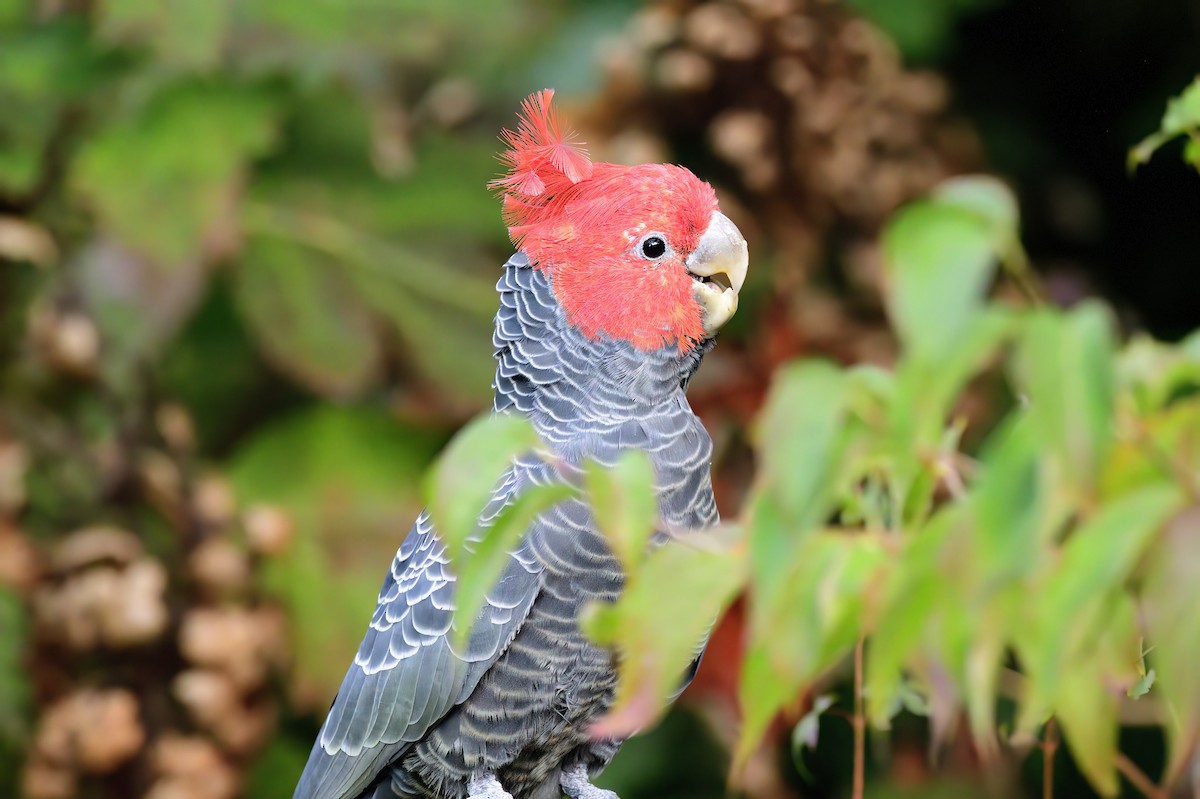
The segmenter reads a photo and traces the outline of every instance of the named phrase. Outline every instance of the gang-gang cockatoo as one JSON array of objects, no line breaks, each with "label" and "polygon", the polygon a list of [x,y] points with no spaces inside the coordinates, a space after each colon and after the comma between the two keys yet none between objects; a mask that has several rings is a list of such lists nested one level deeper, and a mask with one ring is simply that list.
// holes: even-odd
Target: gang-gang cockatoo
[{"label": "gang-gang cockatoo", "polygon": [[[735,312],[748,265],[746,240],[719,208],[713,188],[682,167],[660,164],[629,166],[594,162],[561,126],[548,89],[526,99],[516,132],[506,132],[505,176],[495,181],[516,253],[504,266],[493,341],[496,360],[494,410],[526,415],[557,462],[533,455],[517,458],[479,518],[481,530],[527,486],[557,480],[589,458],[610,465],[628,448],[642,449],[652,461],[661,526],[672,531],[711,527],[718,519],[711,483],[711,440],[684,395],[716,332]],[[427,512],[421,515],[401,545],[381,589],[373,618],[319,735],[295,793],[296,799],[390,799],[394,797],[436,797],[440,799],[617,799],[590,781],[612,758],[622,741],[594,738],[590,730],[612,703],[616,678],[614,655],[582,635],[577,618],[586,603],[616,600],[622,590],[624,575],[583,498],[573,498],[540,513],[524,533],[460,648],[450,634],[455,598],[455,568]]]}]

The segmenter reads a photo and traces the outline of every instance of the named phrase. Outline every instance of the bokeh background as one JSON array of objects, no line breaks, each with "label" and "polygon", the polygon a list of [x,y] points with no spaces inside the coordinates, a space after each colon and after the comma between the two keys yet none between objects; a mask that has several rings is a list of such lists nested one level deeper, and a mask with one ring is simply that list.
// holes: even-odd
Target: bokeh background
[{"label": "bokeh background", "polygon": [[[716,485],[724,514],[736,515],[753,466],[747,431],[776,366],[802,354],[887,365],[895,349],[882,309],[877,234],[890,211],[951,175],[986,170],[1007,179],[1021,198],[1025,244],[1052,298],[1065,305],[1096,294],[1113,302],[1127,326],[1173,340],[1200,326],[1200,177],[1170,152],[1130,174],[1127,149],[1156,127],[1164,102],[1200,73],[1200,3],[1195,0],[845,0],[495,0],[175,0],[0,0],[0,797],[288,798],[317,728],[368,619],[383,570],[420,507],[420,476],[449,435],[490,402],[492,287],[510,247],[487,181],[497,173],[498,135],[527,93],[551,85],[597,160],[681,162],[712,183],[750,243],[753,269],[738,313],[690,391],[717,444]],[[624,798],[725,796],[740,615],[734,607],[682,707],[654,732],[629,744],[606,776]],[[951,746],[931,765],[924,723],[916,713],[873,741],[870,796],[1038,796],[1039,769],[1017,761],[985,779],[968,745]],[[826,720],[815,750],[800,752],[791,735],[805,704],[800,697],[732,789],[755,798],[847,796],[850,726]],[[1150,770],[1162,761],[1160,734],[1129,729],[1122,746]],[[1061,752],[1057,796],[1092,796]]]}]

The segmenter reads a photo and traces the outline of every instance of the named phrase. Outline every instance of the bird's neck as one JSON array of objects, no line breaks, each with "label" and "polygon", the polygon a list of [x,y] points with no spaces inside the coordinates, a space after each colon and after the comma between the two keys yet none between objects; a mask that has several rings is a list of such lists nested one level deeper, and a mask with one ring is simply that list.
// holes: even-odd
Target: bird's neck
[{"label": "bird's neck", "polygon": [[626,341],[602,336],[590,339],[569,324],[549,279],[542,271],[532,268],[523,253],[510,259],[497,286],[502,301],[496,317],[494,340],[497,362],[494,405],[497,410],[516,410],[529,416],[544,436],[548,431],[562,437],[577,428],[584,433],[606,425],[619,425],[628,420],[687,407],[683,392],[709,346],[703,344],[682,353],[675,345],[652,351],[639,350]]}]

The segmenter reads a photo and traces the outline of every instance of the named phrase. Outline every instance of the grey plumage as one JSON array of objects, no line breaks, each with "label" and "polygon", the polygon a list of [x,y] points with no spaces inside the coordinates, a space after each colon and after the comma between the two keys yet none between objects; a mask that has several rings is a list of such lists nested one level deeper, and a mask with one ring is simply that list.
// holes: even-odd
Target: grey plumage
[{"label": "grey plumage", "polygon": [[[562,771],[594,773],[607,763],[621,742],[590,740],[586,730],[611,704],[615,675],[611,653],[592,645],[577,629],[577,614],[586,601],[616,599],[624,577],[582,500],[568,500],[539,515],[511,556],[460,652],[451,647],[449,636],[456,578],[426,513],[420,517],[400,547],[382,587],[371,624],[320,733],[296,792],[295,799],[393,799],[397,797],[465,798],[470,777],[489,772],[517,799],[558,797]],[[683,393],[708,344],[703,342],[682,353],[674,346],[647,354],[618,339],[588,340],[567,323],[547,277],[519,253],[509,260],[498,286],[501,302],[495,325],[495,410],[524,413],[562,462],[554,467],[531,455],[517,460],[479,520],[483,528],[528,485],[561,479],[586,457],[611,465],[626,448],[644,449],[655,467],[660,516],[669,530],[711,526],[718,518],[710,481],[711,442]]]}]

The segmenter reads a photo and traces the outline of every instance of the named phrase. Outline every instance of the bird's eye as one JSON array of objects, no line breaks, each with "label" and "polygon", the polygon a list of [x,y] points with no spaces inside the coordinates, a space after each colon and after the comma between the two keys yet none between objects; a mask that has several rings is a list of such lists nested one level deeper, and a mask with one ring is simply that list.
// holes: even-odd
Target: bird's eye
[{"label": "bird's eye", "polygon": [[667,245],[665,239],[661,236],[657,234],[651,234],[644,238],[640,245],[641,254],[645,257],[652,260],[657,259],[664,255],[667,249]]}]

